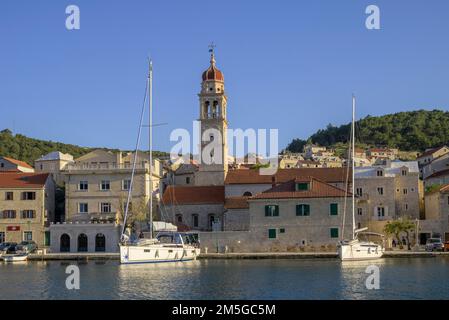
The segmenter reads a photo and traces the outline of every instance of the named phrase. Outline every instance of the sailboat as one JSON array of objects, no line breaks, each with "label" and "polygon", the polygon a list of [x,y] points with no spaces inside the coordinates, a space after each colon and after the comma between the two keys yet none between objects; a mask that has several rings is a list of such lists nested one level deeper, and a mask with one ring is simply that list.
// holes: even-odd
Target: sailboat
[{"label": "sailboat", "polygon": [[[125,210],[123,225],[119,244],[120,250],[120,263],[125,264],[150,263],[163,262],[172,262],[194,260],[199,256],[200,251],[197,240],[193,234],[187,233],[183,233],[168,229],[159,231],[155,238],[153,235],[153,186],[152,182],[153,176],[152,139],[152,85],[153,73],[152,62],[150,59],[149,64],[149,71],[144,101],[142,108],[139,128],[133,162],[130,185]],[[137,155],[140,139],[145,107],[145,102],[147,95],[148,90],[149,110],[149,184],[150,188],[149,209],[149,229],[150,238],[146,238],[131,240],[130,236],[126,234],[126,226],[129,210],[136,166]]]},{"label": "sailboat", "polygon": [[[360,240],[359,237],[362,234],[384,236],[380,234],[371,232],[366,232],[367,228],[356,229],[355,214],[355,161],[354,157],[355,151],[355,98],[353,95],[352,100],[352,117],[351,136],[350,153],[352,161],[351,167],[352,169],[352,191],[351,189],[352,197],[352,240],[341,240],[337,246],[339,258],[343,261],[354,261],[378,259],[382,257],[384,250],[382,245],[369,241]],[[345,223],[343,218],[343,228]]]}]

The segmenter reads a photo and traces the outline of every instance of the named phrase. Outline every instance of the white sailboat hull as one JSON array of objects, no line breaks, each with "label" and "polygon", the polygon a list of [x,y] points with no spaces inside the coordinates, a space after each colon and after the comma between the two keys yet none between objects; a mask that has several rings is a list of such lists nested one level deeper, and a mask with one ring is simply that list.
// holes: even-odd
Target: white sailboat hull
[{"label": "white sailboat hull", "polygon": [[338,249],[338,253],[339,257],[342,261],[353,261],[370,260],[379,259],[382,257],[384,250],[382,246],[378,244],[371,242],[365,242],[356,240],[348,243],[344,243],[339,245]]},{"label": "white sailboat hull", "polygon": [[153,244],[151,245],[145,245],[141,246],[135,245],[120,245],[120,262],[123,264],[151,263],[170,262],[174,262],[194,260],[200,255],[200,249],[189,245],[175,245]]},{"label": "white sailboat hull", "polygon": [[29,255],[23,254],[6,254],[1,257],[2,258],[4,262],[17,262],[26,261],[28,256]]}]

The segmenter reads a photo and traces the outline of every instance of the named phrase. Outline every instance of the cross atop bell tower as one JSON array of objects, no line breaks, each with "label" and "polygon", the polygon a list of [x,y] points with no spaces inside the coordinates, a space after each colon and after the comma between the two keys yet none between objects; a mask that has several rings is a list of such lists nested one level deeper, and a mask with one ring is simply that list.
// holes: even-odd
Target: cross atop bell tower
[{"label": "cross atop bell tower", "polygon": [[201,128],[200,136],[201,140],[201,150],[206,150],[207,146],[213,141],[220,144],[220,150],[213,150],[205,156],[210,160],[213,159],[212,163],[206,163],[203,155],[199,168],[198,175],[195,179],[196,184],[201,185],[223,185],[228,168],[227,157],[227,121],[226,117],[227,99],[224,86],[224,77],[222,72],[216,67],[215,52],[215,45],[213,42],[209,45],[210,61],[210,65],[207,70],[203,72],[202,77],[201,91],[199,95],[200,108],[199,109]]}]

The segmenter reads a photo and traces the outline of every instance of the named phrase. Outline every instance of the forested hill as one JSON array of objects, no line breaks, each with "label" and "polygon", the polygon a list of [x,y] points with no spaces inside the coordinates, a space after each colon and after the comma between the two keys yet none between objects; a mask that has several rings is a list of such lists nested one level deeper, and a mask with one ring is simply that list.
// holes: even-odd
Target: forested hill
[{"label": "forested hill", "polygon": [[[422,110],[417,111],[403,112],[376,117],[368,116],[356,122],[356,143],[372,146],[379,146],[395,148],[406,151],[422,151],[428,148],[442,145],[449,144],[449,111],[435,110],[430,111]],[[340,143],[346,143],[350,135],[350,122],[349,124],[338,126],[328,125],[326,129],[320,129],[306,140],[299,139],[295,139],[287,146],[287,150],[291,152],[301,152],[304,145],[308,142],[324,146],[331,146]]]},{"label": "forested hill", "polygon": [[[30,138],[20,134],[13,134],[10,129],[5,129],[0,132],[0,156],[4,156],[27,162],[30,165],[34,166],[34,161],[43,155],[53,151],[58,151],[71,154],[75,159],[95,149],[100,149],[98,148],[88,148],[70,144],[66,144],[57,142],[41,140]],[[154,151],[153,155],[157,157],[166,155],[165,152]],[[115,149],[100,148],[105,150],[118,151]]]}]

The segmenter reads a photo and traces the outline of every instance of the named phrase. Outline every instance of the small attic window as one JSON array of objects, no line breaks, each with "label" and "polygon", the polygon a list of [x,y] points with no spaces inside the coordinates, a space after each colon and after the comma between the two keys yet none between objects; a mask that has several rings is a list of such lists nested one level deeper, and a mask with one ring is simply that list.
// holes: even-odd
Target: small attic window
[{"label": "small attic window", "polygon": [[298,182],[300,183],[296,183],[296,191],[306,191],[310,189],[310,183],[308,182]]}]

